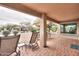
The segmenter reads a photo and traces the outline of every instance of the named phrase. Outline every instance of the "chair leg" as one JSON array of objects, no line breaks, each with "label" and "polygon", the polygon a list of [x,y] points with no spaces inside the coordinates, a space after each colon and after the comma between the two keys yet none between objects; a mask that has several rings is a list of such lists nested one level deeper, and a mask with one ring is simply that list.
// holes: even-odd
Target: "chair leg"
[{"label": "chair leg", "polygon": [[21,51],[20,53],[20,48],[19,46],[16,52],[18,57],[19,56],[20,56]]},{"label": "chair leg", "polygon": [[16,51],[17,55],[15,56],[20,56],[20,49],[17,53]]},{"label": "chair leg", "polygon": [[36,48],[39,48],[39,46],[37,42],[35,46],[32,46],[32,48],[33,52]]},{"label": "chair leg", "polygon": [[39,47],[38,43],[36,43],[38,48],[39,48]]}]

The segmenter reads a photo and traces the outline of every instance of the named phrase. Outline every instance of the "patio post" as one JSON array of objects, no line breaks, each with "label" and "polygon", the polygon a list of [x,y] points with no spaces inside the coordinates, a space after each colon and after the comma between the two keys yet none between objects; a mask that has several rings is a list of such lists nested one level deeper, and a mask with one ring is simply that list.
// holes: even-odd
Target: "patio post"
[{"label": "patio post", "polygon": [[40,43],[43,47],[47,47],[47,28],[46,19],[46,15],[47,14],[43,13],[40,21]]}]

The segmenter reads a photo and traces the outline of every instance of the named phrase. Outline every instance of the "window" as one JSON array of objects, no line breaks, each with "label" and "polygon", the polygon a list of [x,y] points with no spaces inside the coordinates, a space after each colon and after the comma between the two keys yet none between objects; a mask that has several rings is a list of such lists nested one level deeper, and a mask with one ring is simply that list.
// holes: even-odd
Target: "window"
[{"label": "window", "polygon": [[67,24],[61,24],[60,29],[62,34],[63,33],[67,33],[72,34],[76,34],[77,26],[77,24],[75,23],[69,23]]}]

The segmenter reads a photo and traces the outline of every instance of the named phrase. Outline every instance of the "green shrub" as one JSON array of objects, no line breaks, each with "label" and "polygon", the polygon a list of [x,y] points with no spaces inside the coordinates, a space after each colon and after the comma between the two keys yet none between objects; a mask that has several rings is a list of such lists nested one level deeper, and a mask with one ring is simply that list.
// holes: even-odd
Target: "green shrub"
[{"label": "green shrub", "polygon": [[10,31],[8,30],[3,30],[2,34],[6,37],[10,34]]},{"label": "green shrub", "polygon": [[18,31],[17,30],[13,30],[13,34],[16,36],[18,33]]}]

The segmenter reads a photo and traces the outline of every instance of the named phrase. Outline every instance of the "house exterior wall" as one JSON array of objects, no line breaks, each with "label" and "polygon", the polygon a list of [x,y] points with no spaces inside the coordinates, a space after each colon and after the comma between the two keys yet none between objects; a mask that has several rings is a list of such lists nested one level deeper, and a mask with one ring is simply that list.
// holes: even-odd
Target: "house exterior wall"
[{"label": "house exterior wall", "polygon": [[60,24],[59,24],[56,23],[52,22],[57,25],[58,28],[56,32],[53,32],[51,31],[52,36],[51,34],[51,38],[67,38],[74,39],[78,39],[79,38],[78,34],[79,36],[79,21],[75,21],[73,22],[65,22],[61,23],[62,24],[66,23],[64,24],[69,23],[75,23],[74,22],[78,24],[77,25],[77,30],[76,34],[66,34],[68,33],[64,34],[66,33],[61,33],[60,30]]},{"label": "house exterior wall", "polygon": [[76,21],[72,22],[64,22],[60,24],[69,23],[75,23],[73,22],[77,23],[77,30],[76,34],[79,34],[79,21]]},{"label": "house exterior wall", "polygon": [[79,34],[79,21],[77,21],[77,34]]}]

